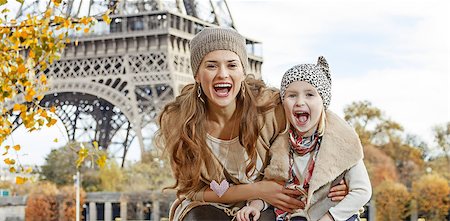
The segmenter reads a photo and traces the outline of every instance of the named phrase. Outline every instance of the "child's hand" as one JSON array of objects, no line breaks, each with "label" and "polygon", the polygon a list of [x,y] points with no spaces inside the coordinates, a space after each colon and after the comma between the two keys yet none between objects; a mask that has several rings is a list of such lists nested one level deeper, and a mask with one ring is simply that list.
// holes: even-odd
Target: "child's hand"
[{"label": "child's hand", "polygon": [[237,221],[251,221],[250,219],[250,215],[253,215],[253,219],[251,220],[255,221],[259,219],[260,215],[260,210],[251,206],[245,206],[239,210],[236,215]]}]

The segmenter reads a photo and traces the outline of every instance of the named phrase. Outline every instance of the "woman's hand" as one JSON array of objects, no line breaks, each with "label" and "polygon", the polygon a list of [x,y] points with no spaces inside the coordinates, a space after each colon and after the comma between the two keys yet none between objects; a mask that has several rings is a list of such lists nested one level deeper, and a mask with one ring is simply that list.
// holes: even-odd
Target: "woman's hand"
[{"label": "woman's hand", "polygon": [[255,187],[258,192],[259,190],[259,198],[276,207],[285,211],[292,213],[294,209],[302,209],[306,206],[303,202],[297,199],[301,194],[299,191],[295,190],[287,189],[282,185],[274,181],[264,180],[255,183]]},{"label": "woman's hand", "polygon": [[337,185],[332,187],[329,192],[328,197],[331,198],[332,201],[341,201],[348,193],[348,187],[344,179],[342,179]]}]

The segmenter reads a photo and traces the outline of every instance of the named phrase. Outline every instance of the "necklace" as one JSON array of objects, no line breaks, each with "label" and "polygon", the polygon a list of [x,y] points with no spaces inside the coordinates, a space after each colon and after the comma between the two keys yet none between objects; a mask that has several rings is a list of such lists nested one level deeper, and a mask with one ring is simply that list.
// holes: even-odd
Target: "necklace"
[{"label": "necklace", "polygon": [[[236,141],[237,140],[233,139],[234,130],[236,125],[233,121],[232,127],[229,138],[228,140],[222,140],[219,138],[215,138],[215,137],[209,134],[210,138],[213,142],[216,141],[217,146],[218,150],[216,156],[221,163],[224,169],[224,173],[228,173],[226,167],[228,166],[229,154],[231,151],[231,147]],[[227,191],[229,187],[229,183],[227,179],[223,179],[220,183],[213,179],[210,183],[210,187],[216,195],[220,198]],[[221,158],[217,156],[223,155],[219,153],[223,151],[225,151],[225,158],[223,163],[220,159]],[[239,165],[234,165],[239,167],[236,168],[238,172],[240,172],[240,170]],[[211,144],[210,148],[214,148],[211,142]],[[222,132],[224,129],[223,127],[220,131]],[[236,159],[232,160],[236,163]],[[232,152],[233,158],[235,157],[233,153]],[[207,115],[207,119],[209,123],[208,117]],[[219,132],[219,137],[220,137],[221,132],[220,134]],[[226,145],[225,147],[222,145]],[[230,122],[232,122],[231,119]]]}]

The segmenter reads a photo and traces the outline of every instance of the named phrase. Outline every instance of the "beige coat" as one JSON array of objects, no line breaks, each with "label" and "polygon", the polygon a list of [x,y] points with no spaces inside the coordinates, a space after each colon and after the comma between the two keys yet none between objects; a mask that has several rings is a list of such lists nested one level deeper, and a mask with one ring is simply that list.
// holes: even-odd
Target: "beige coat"
[{"label": "beige coat", "polygon": [[[259,137],[256,144],[257,151],[263,162],[262,170],[269,164],[269,147],[277,147],[280,149],[288,145],[286,137],[279,136],[279,133],[285,131],[286,121],[284,114],[284,110],[281,105],[277,105],[276,107],[258,116],[259,125],[262,125]],[[201,169],[201,185],[197,187],[193,187],[191,192],[190,192],[182,199],[178,199],[172,204],[169,216],[169,220],[174,220],[175,211],[181,204],[184,199],[190,199],[192,202],[179,214],[177,210],[177,215],[180,220],[194,207],[202,205],[208,205],[211,203],[204,202],[203,197],[204,190],[208,188],[211,181],[214,180],[221,180],[225,179],[225,176],[222,165],[212,152],[210,152],[208,157],[204,158],[210,160],[205,162]],[[273,96],[271,93],[267,96],[262,97],[268,99]],[[234,215],[238,208],[234,208],[233,213],[228,215]],[[257,179],[258,180],[262,180],[262,172]],[[242,206],[245,202],[236,205]],[[259,102],[264,102],[264,100],[260,100]]]},{"label": "beige coat", "polygon": [[[331,111],[327,111],[326,124],[325,131],[315,165],[315,168],[310,183],[307,204],[304,211],[308,220],[319,220],[331,207],[335,206],[338,202],[332,202],[327,196],[332,185],[339,182],[344,172],[353,166],[363,158],[363,150],[359,138],[353,128]],[[265,170],[265,179],[287,180],[289,168],[289,145],[280,146],[273,146],[270,150],[272,157],[270,164]]]}]

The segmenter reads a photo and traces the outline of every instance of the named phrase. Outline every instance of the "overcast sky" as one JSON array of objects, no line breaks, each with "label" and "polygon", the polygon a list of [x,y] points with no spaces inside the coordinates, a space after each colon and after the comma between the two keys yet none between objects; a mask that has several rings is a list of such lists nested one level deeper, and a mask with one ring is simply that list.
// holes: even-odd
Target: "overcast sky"
[{"label": "overcast sky", "polygon": [[[283,73],[292,66],[301,63],[315,63],[318,56],[325,56],[330,66],[333,83],[330,109],[343,116],[343,107],[354,101],[368,100],[383,111],[385,115],[404,126],[406,132],[417,135],[432,145],[433,138],[431,132],[432,126],[450,121],[450,46],[449,42],[450,18],[450,0],[429,0],[425,1],[411,0],[313,0],[309,1],[299,0],[274,0],[270,1],[228,0],[232,15],[235,21],[237,30],[245,36],[262,42],[264,62],[262,73],[263,80],[271,86],[279,87]],[[13,136],[15,143],[23,143],[23,153],[29,153],[28,157],[22,157],[23,163],[35,163],[42,164],[51,147],[61,146],[65,141],[63,127],[60,123],[59,128],[54,127],[43,132],[29,134],[20,130]],[[140,152],[138,146],[134,145],[131,154]],[[58,138],[59,142],[53,143],[54,138]]]},{"label": "overcast sky", "polygon": [[449,42],[450,18],[450,1],[444,0],[421,1],[415,0],[357,0],[271,1],[229,0],[229,5],[238,30],[246,36],[263,42],[264,63],[262,73],[264,80],[271,85],[279,88],[282,76],[287,69],[298,63],[315,63],[320,55],[324,55],[329,64],[333,81],[332,90],[332,97],[330,109],[342,116],[344,107],[354,101],[368,100],[383,111],[385,115],[404,126],[406,132],[420,136],[424,141],[433,142],[431,128],[435,125],[450,121],[450,46]]}]

